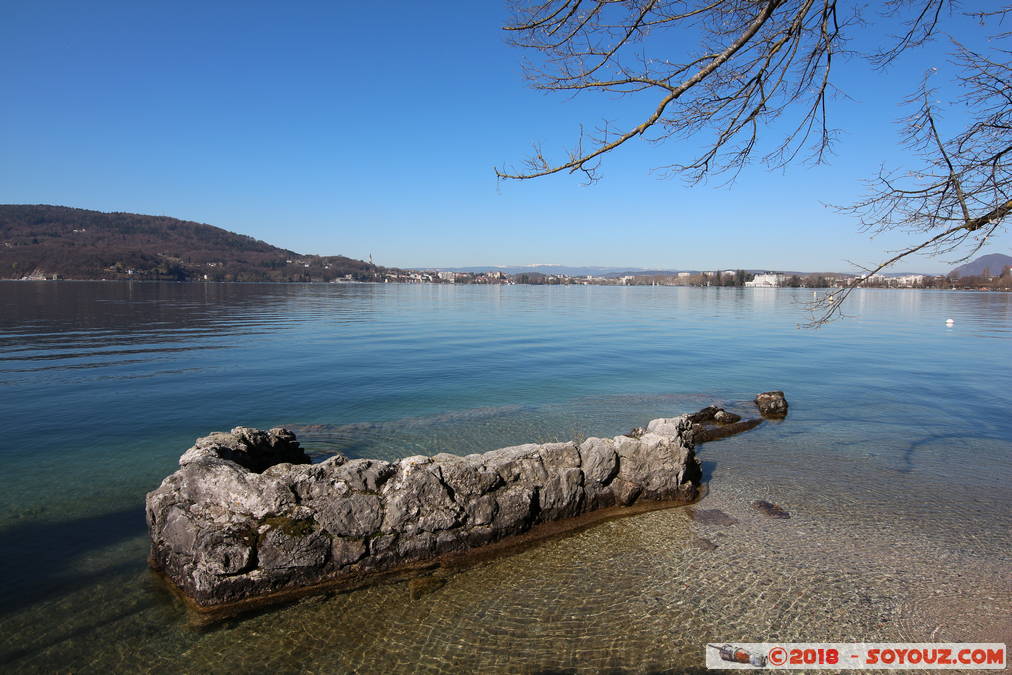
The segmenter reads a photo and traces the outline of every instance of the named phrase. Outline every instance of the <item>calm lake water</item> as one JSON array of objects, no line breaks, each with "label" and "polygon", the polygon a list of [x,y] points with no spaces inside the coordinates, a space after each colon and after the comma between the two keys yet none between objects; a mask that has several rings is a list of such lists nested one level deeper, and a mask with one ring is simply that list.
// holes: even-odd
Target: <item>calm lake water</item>
[{"label": "calm lake water", "polygon": [[[783,640],[1012,641],[1012,294],[867,290],[851,296],[850,318],[819,331],[798,330],[808,290],[641,287],[502,287],[362,284],[288,285],[0,282],[0,580],[0,665],[19,671],[399,671],[690,670],[701,666],[705,642]],[[715,402],[746,413],[756,392],[782,388],[792,405],[788,419],[699,449],[710,491],[700,505],[622,519],[448,576],[442,589],[412,601],[403,583],[317,597],[206,629],[192,628],[182,607],[147,570],[143,501],[198,436],[240,425],[291,427],[311,453],[392,458],[443,451],[469,453],[524,442],[622,433],[655,417],[677,415]],[[790,520],[767,520],[748,507],[753,499],[771,499],[793,513]]]}]

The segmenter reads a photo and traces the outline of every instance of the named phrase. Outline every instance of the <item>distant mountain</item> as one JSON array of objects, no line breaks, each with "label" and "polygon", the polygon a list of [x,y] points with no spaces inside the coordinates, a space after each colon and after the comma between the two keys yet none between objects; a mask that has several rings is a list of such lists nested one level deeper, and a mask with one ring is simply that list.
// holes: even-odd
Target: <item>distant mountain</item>
[{"label": "distant mountain", "polygon": [[688,271],[686,270],[663,270],[638,268],[634,269],[624,268],[620,270],[601,274],[594,276],[602,276],[608,278],[619,278],[627,276],[671,276],[677,274],[681,271]]},{"label": "distant mountain", "polygon": [[986,269],[991,276],[999,276],[1007,266],[1012,266],[1012,257],[1002,254],[995,253],[982,256],[970,262],[960,266],[952,270],[948,275],[955,277],[982,276]]},{"label": "distant mountain", "polygon": [[166,217],[125,213],[108,213],[51,205],[0,205],[0,278],[17,279],[25,277],[79,279],[128,279],[254,281],[327,281],[347,275],[360,280],[372,279],[381,268],[366,262],[341,256],[304,255],[210,225]]}]

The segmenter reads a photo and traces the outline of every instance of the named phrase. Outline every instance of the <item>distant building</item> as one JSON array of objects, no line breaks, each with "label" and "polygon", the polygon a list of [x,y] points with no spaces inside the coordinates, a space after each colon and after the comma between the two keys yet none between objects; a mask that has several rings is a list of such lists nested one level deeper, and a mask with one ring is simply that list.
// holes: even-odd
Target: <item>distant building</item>
[{"label": "distant building", "polygon": [[911,287],[923,283],[926,277],[925,275],[915,274],[905,275],[897,277],[894,279],[897,285],[904,287]]},{"label": "distant building", "polygon": [[884,286],[901,287],[912,287],[924,283],[925,275],[918,274],[903,275],[892,277],[881,274],[876,274],[869,277],[868,281],[873,283],[880,284]]},{"label": "distant building", "polygon": [[785,274],[757,274],[752,281],[745,282],[745,287],[770,288],[782,286],[784,282],[787,278]]},{"label": "distant building", "polygon": [[690,276],[691,276],[691,272],[679,272],[677,276],[679,277],[677,278],[686,278]]}]

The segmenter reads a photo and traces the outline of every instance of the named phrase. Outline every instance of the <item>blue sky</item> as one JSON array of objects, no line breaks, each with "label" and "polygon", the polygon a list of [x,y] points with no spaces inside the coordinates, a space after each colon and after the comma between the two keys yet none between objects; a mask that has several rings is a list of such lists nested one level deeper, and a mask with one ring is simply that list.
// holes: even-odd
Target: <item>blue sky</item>
[{"label": "blue sky", "polygon": [[[912,240],[896,233],[869,240],[851,220],[822,205],[852,201],[861,193],[860,179],[875,175],[880,164],[903,166],[894,121],[904,113],[896,102],[929,66],[947,68],[944,44],[928,47],[879,76],[858,60],[841,64],[837,81],[854,100],[837,102],[833,122],[846,130],[830,167],[793,166],[784,174],[753,165],[729,189],[659,178],[650,169],[679,159],[678,144],[631,143],[604,161],[604,181],[586,188],[577,176],[559,175],[528,182],[497,184],[492,167],[521,162],[535,140],[550,150],[567,148],[581,120],[592,125],[610,113],[613,102],[590,96],[573,99],[533,92],[521,77],[521,52],[506,45],[500,28],[509,16],[500,1],[328,3],[8,2],[0,12],[0,81],[5,98],[0,108],[0,203],[52,203],[99,210],[161,214],[213,224],[301,252],[341,254],[401,267],[547,263],[676,268],[759,267],[800,270],[848,270],[847,259],[867,264]],[[953,266],[943,261],[916,257],[899,269],[942,272]],[[982,252],[1011,252],[1007,233]],[[860,39],[876,40],[874,25]]]}]

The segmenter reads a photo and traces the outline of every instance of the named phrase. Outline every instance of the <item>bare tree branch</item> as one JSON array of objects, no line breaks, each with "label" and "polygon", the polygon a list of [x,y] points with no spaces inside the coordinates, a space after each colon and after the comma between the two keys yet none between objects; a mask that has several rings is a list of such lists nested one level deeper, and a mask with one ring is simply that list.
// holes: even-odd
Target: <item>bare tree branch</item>
[{"label": "bare tree branch", "polygon": [[[757,15],[742,33],[722,51],[704,58],[706,62],[690,77],[674,88],[666,82],[672,76],[662,79],[646,76],[624,76],[616,79],[601,81],[587,80],[627,42],[631,31],[638,29],[645,16],[655,3],[648,2],[646,8],[638,14],[630,29],[626,31],[614,48],[597,54],[602,57],[599,64],[588,69],[583,69],[576,75],[569,73],[551,78],[549,89],[576,89],[599,88],[610,90],[629,84],[644,84],[662,89],[667,92],[657,105],[652,114],[642,122],[611,141],[600,143],[592,151],[572,153],[568,161],[553,166],[541,158],[528,162],[529,173],[511,173],[497,169],[497,176],[501,179],[530,179],[565,171],[586,171],[592,179],[593,173],[587,166],[588,162],[620,146],[629,140],[644,133],[660,120],[669,104],[703,81],[730,59],[757,34],[784,0],[767,0]],[[572,35],[586,28],[589,17],[583,19]],[[574,57],[594,55],[593,51],[569,52]],[[593,15],[602,7],[603,3],[597,2]],[[550,50],[557,49],[555,45],[541,47]]]},{"label": "bare tree branch", "polygon": [[[589,183],[599,179],[598,168],[603,157],[639,137],[652,142],[709,136],[701,152],[659,168],[695,183],[722,172],[735,176],[765,147],[761,159],[768,167],[782,167],[803,157],[816,163],[824,162],[835,135],[828,118],[834,59],[848,55],[845,36],[865,21],[858,6],[843,15],[839,6],[844,0],[512,0],[516,19],[508,28],[514,44],[536,56],[524,68],[534,88],[575,94],[595,92],[642,97],[652,92],[657,94],[644,116],[621,127],[606,123],[594,133],[583,134],[562,160],[549,160],[538,147],[521,170],[496,168],[499,180],[525,180],[565,172],[581,172]],[[903,144],[916,155],[919,166],[904,172],[881,171],[862,200],[841,210],[857,217],[863,230],[873,234],[896,229],[921,235],[917,243],[868,270],[846,288],[836,290],[812,306],[814,326],[839,316],[840,302],[867,279],[912,253],[973,255],[1005,224],[1010,212],[1012,138],[1012,71],[1005,33],[967,45],[951,42],[961,101],[972,117],[963,130],[946,135],[926,81],[908,101],[917,110],[903,121]],[[938,36],[945,21],[954,14],[955,0],[886,0],[879,20],[900,25],[894,42],[868,56],[879,69]],[[984,27],[1008,19],[1012,6],[968,13]],[[774,122],[788,116],[787,133],[771,145],[763,142]]]},{"label": "bare tree branch", "polygon": [[869,184],[869,193],[863,200],[839,210],[858,216],[864,230],[875,232],[897,229],[919,232],[941,231],[918,244],[905,249],[855,280],[846,288],[832,290],[808,305],[813,317],[807,326],[818,326],[840,316],[840,304],[856,288],[876,274],[911,254],[925,252],[935,255],[945,255],[960,251],[962,255],[955,262],[963,261],[977,253],[1004,224],[1012,212],[1012,165],[1009,161],[1009,132],[1012,127],[1012,66],[985,58],[956,43],[956,61],[962,66],[959,84],[963,88],[962,102],[976,112],[973,123],[948,142],[942,140],[932,103],[933,93],[924,82],[914,100],[919,100],[918,110],[905,120],[906,144],[920,154],[922,166],[896,177],[883,174]]}]

